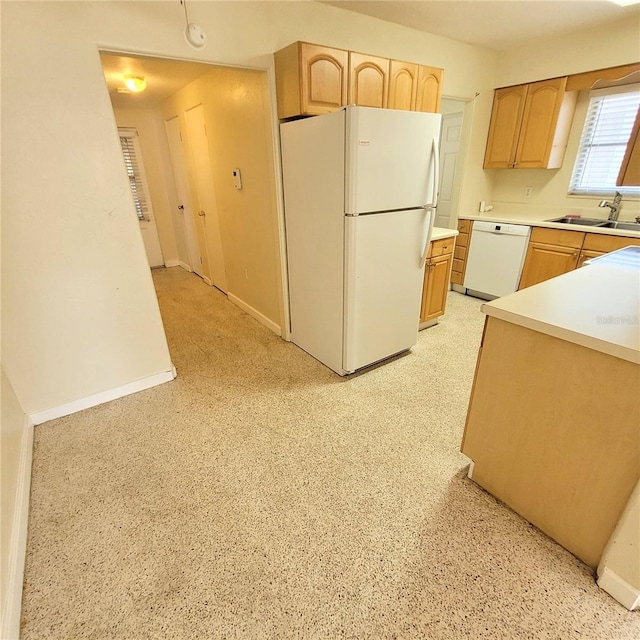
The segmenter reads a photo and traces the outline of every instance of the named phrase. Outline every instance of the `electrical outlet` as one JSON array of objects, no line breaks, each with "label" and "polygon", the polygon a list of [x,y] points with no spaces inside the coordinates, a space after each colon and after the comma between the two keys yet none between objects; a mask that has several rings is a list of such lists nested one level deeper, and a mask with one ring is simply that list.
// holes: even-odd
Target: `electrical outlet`
[{"label": "electrical outlet", "polygon": [[526,186],[524,192],[524,197],[526,198],[530,198],[532,195],[532,190],[533,190],[532,186]]}]

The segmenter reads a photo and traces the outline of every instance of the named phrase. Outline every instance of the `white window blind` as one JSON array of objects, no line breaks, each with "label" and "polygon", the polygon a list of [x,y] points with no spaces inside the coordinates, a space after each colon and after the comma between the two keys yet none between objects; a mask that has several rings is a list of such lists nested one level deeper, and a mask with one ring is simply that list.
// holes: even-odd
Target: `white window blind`
[{"label": "white window blind", "polygon": [[627,195],[640,195],[640,187],[617,187],[616,182],[640,102],[640,88],[635,84],[633,89],[601,90],[592,92],[570,186],[570,194],[597,195],[611,195],[612,192],[619,191]]},{"label": "white window blind", "polygon": [[144,172],[142,167],[139,149],[136,137],[137,134],[135,130],[129,130],[119,129],[120,141],[126,169],[129,179],[130,188],[132,193],[137,215],[139,221],[150,221],[149,206],[144,181]]}]

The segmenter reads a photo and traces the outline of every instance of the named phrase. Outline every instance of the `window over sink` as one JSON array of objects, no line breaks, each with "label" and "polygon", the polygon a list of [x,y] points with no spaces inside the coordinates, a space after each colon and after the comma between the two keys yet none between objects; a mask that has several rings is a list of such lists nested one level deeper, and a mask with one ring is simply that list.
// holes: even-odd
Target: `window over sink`
[{"label": "window over sink", "polygon": [[615,185],[640,105],[640,83],[621,87],[595,90],[590,93],[590,100],[569,190],[569,194],[601,196],[618,191],[627,196],[640,196],[640,187],[620,187]]}]

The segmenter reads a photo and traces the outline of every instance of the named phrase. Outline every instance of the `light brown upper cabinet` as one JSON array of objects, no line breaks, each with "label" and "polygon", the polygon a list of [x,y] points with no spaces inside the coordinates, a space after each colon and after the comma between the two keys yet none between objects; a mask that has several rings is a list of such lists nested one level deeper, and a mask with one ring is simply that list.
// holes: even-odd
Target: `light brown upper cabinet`
[{"label": "light brown upper cabinet", "polygon": [[395,60],[391,60],[389,66],[389,90],[388,95],[387,108],[393,109],[410,110],[415,110],[417,89],[418,85],[418,65],[413,63],[403,62]]},{"label": "light brown upper cabinet", "polygon": [[560,168],[563,159],[577,97],[577,91],[566,92],[567,77],[563,77],[529,84],[503,88],[496,90],[495,94],[484,164],[484,168]]},{"label": "light brown upper cabinet", "polygon": [[618,186],[640,186],[640,108],[639,108],[631,134],[627,148],[621,167],[616,184]]},{"label": "light brown upper cabinet", "polygon": [[348,103],[360,106],[386,108],[387,100],[389,81],[389,59],[349,51],[349,84]]},{"label": "light brown upper cabinet", "polygon": [[302,115],[318,115],[334,111],[347,104],[348,51],[301,42],[296,42],[275,53],[276,84],[279,119]]},{"label": "light brown upper cabinet", "polygon": [[425,112],[439,113],[442,91],[443,69],[421,65],[419,68],[415,111]]},{"label": "light brown upper cabinet", "polygon": [[347,104],[437,113],[440,109],[443,75],[443,69],[405,62],[302,42],[296,42],[274,53],[275,64],[278,116],[282,119],[306,115],[318,115],[334,111]]}]

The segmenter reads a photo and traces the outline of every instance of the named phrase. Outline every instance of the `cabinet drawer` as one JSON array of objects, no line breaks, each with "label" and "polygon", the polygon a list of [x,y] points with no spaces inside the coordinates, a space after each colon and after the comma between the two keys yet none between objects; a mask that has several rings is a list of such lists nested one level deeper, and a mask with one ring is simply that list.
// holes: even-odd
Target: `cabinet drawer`
[{"label": "cabinet drawer", "polygon": [[458,220],[458,231],[461,233],[470,233],[472,225],[472,221],[463,219]]},{"label": "cabinet drawer", "polygon": [[455,238],[452,237],[448,238],[432,241],[429,255],[432,257],[436,257],[439,256],[453,253],[453,249],[455,242]]},{"label": "cabinet drawer", "polygon": [[593,233],[587,233],[584,243],[583,248],[585,250],[604,252],[609,252],[633,245],[640,245],[640,239],[636,238],[616,236]]},{"label": "cabinet drawer", "polygon": [[584,232],[568,231],[563,230],[538,227],[533,227],[531,235],[530,242],[577,248],[581,248],[586,234]]},{"label": "cabinet drawer", "polygon": [[462,272],[454,271],[452,271],[451,276],[451,282],[452,284],[463,285],[463,280],[464,280]]},{"label": "cabinet drawer", "polygon": [[469,233],[460,233],[456,238],[456,248],[459,247],[464,247],[464,248],[468,247],[469,243]]},{"label": "cabinet drawer", "polygon": [[466,260],[467,252],[467,247],[465,246],[458,246],[456,245],[454,249],[454,258],[459,259],[457,260],[462,261]]}]

